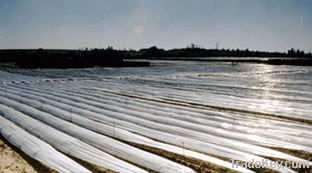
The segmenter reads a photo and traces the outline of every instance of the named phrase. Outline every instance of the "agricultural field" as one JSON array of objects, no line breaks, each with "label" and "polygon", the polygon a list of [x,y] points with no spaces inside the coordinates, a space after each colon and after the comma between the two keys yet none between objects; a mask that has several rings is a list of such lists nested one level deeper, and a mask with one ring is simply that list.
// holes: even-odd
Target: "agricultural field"
[{"label": "agricultural field", "polygon": [[[171,172],[312,172],[312,168],[307,168],[312,162],[312,68],[303,66],[279,66],[260,64],[239,63],[234,65],[226,62],[170,61],[153,60],[150,67],[126,68],[50,69],[29,70],[12,68],[0,72],[0,127],[1,137],[0,146],[9,145],[17,154],[26,155],[22,158],[35,169],[23,169],[26,172]],[[274,167],[267,165],[251,168],[243,164],[250,162],[263,162],[263,160],[283,164],[288,160],[291,167]],[[2,164],[0,170],[4,172],[12,169]],[[306,163],[305,168],[300,167],[291,163]],[[2,147],[2,158],[6,156]]]}]

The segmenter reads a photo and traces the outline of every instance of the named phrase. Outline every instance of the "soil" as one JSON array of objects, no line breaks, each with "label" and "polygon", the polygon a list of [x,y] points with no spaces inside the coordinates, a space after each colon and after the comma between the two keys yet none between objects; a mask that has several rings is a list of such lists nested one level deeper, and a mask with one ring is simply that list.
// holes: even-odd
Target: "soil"
[{"label": "soil", "polygon": [[23,173],[56,173],[56,171],[55,171],[50,168],[31,158],[24,153],[19,149],[10,144],[7,140],[4,139],[2,135],[0,135],[0,173],[18,173],[16,172]]},{"label": "soil", "polygon": [[[0,173],[56,173],[58,172],[54,170],[32,158],[27,155],[22,151],[8,142],[0,133]],[[66,155],[87,169],[94,173],[114,173],[114,171],[108,169],[82,160],[68,155]]]}]

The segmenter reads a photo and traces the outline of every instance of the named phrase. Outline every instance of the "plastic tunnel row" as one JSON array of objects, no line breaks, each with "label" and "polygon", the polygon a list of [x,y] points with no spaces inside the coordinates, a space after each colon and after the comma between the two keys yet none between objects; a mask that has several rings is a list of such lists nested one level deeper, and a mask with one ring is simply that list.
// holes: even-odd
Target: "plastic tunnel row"
[{"label": "plastic tunnel row", "polygon": [[20,149],[24,152],[29,156],[33,158],[55,170],[59,172],[90,172],[72,160],[56,150],[51,146],[45,142],[38,138],[30,134],[10,121],[1,116],[0,117],[0,132],[11,144]]},{"label": "plastic tunnel row", "polygon": [[[20,100],[24,100],[26,99],[18,98],[21,96],[14,98],[16,99],[22,101]],[[280,153],[279,153],[280,157],[284,157],[288,155],[284,155]],[[250,156],[248,157],[250,158],[256,158],[256,156],[252,155]],[[50,108],[46,108],[48,109],[44,111],[51,111],[52,109]],[[37,105],[37,107],[40,107],[40,104],[42,103],[38,102]],[[206,150],[203,148],[206,148],[207,151],[207,142],[206,144],[205,142],[206,146],[202,148],[204,149],[203,150]],[[294,160],[298,160],[298,158],[291,158],[293,160],[296,159]],[[7,94],[6,96],[10,96],[10,94],[6,93]],[[237,158],[237,156],[233,156],[237,153],[233,154],[234,155],[232,156]],[[74,112],[75,111],[73,107],[72,112]],[[238,159],[240,160],[244,160],[244,159],[240,158]],[[83,112],[84,111],[80,110],[77,112],[81,111],[79,112]],[[34,95],[32,98],[33,99],[35,99]],[[42,108],[46,107],[42,105]],[[188,141],[187,137],[186,140],[183,141]],[[219,146],[213,146],[216,148]],[[42,102],[47,101],[45,100],[43,101],[42,99]],[[4,95],[5,93],[1,93]],[[59,104],[57,105],[61,105],[63,104]],[[274,154],[278,154],[278,152],[276,153]],[[212,148],[211,145],[210,148]],[[121,122],[120,125],[122,124]],[[51,104],[50,102],[49,104]],[[69,109],[71,109],[70,107]],[[57,114],[59,114],[58,112]],[[219,138],[218,140],[220,140]],[[236,150],[235,152],[237,152]],[[30,98],[30,95],[29,96]],[[290,158],[289,156],[288,157]],[[246,160],[246,157],[245,159]]]},{"label": "plastic tunnel row", "polygon": [[[292,128],[296,125],[296,129],[300,129],[300,131],[296,130],[292,135],[309,136],[309,130],[307,129],[312,129],[311,127],[277,121],[270,120],[270,123],[266,122],[261,124],[257,123],[256,125],[254,122],[259,122],[260,118],[254,119],[256,118],[245,120],[249,117],[243,117],[239,115],[231,114],[229,119],[229,114],[204,110],[204,111],[194,109],[186,108],[188,107],[169,108],[167,104],[159,103],[155,102],[151,103],[145,100],[131,99],[131,102],[125,103],[126,98],[120,98],[116,95],[112,96],[105,94],[105,97],[94,94],[84,91],[79,91],[71,92],[71,95],[65,95],[60,93],[69,93],[66,91],[58,90],[53,92],[49,92],[45,90],[35,90],[41,93],[35,93],[31,91],[31,93],[42,97],[50,98],[56,100],[60,97],[83,103],[85,99],[88,100],[97,101],[109,105],[116,105],[119,110],[119,106],[120,107],[128,109],[166,117],[178,119],[200,124],[205,125],[213,126],[219,128],[229,129],[232,131],[252,133],[256,134],[263,133],[268,136],[270,136],[272,132],[263,132],[263,128],[268,129],[275,130],[279,130],[280,133],[283,133],[288,126]],[[45,94],[40,94],[42,93],[52,94],[58,97],[54,98]],[[93,102],[94,106],[103,106]],[[78,100],[77,98],[72,96],[74,92],[74,96],[78,96]],[[275,138],[279,136],[273,136],[272,138],[277,139]],[[283,135],[290,134],[288,132]],[[25,89],[20,91],[25,92]],[[114,108],[111,106],[108,109]],[[84,93],[82,94],[75,94],[77,93]],[[63,102],[66,100],[59,100]],[[257,126],[259,130],[255,129]],[[303,142],[299,139],[300,143]],[[194,112],[198,112],[195,115]],[[249,124],[248,121],[252,121]]]},{"label": "plastic tunnel row", "polygon": [[[267,113],[280,114],[284,116],[297,117],[299,118],[312,119],[310,115],[310,111],[306,109],[307,107],[311,108],[311,104],[288,102],[273,100],[260,99],[244,98],[230,96],[211,93],[200,92],[196,96],[196,92],[190,91],[181,91],[177,88],[172,88],[171,90],[171,85],[167,85],[165,90],[159,90],[160,87],[156,87],[150,86],[146,87],[143,85],[138,88],[132,88],[129,86],[122,84],[118,81],[119,85],[116,85],[116,81],[111,81],[106,84],[117,90],[124,91],[125,89],[129,91],[134,90],[137,94],[152,95],[156,95],[163,98],[167,97],[178,100],[184,100],[191,101],[196,103],[200,103],[204,102],[206,104],[217,106],[221,105],[225,105],[231,108],[236,108],[253,111],[257,111],[260,107],[262,112]],[[88,86],[95,87],[94,82]]]},{"label": "plastic tunnel row", "polygon": [[[299,146],[300,150],[301,149],[303,148]],[[76,108],[73,108],[73,112],[74,110]],[[58,105],[58,104],[57,103],[57,105]],[[78,110],[78,112],[79,112],[79,111]],[[308,147],[308,149],[309,149],[309,148]],[[263,151],[262,150],[262,152],[263,152]]]},{"label": "plastic tunnel row", "polygon": [[[305,142],[307,146],[311,146],[311,140],[309,139],[295,137],[284,135],[287,136],[288,141],[293,138],[292,142],[295,142],[300,141],[300,144],[305,144]],[[122,111],[120,112],[127,114],[129,114],[135,116],[140,115],[142,111],[138,112],[130,113],[134,111],[128,110],[121,111],[124,108],[117,107],[111,111],[118,112]],[[170,118],[166,118],[166,120],[171,120],[166,122],[164,119],[163,123],[171,123],[171,124],[168,125],[172,125],[172,121],[176,126],[183,125],[183,123],[190,124],[186,122],[180,121],[176,124],[175,120]],[[272,140],[271,143],[264,143],[267,145],[275,145],[273,146],[280,145],[284,145],[286,144],[279,141],[276,141]],[[270,136],[272,136],[271,139],[281,138],[282,141],[282,139],[279,134],[270,133],[265,133],[265,135]],[[201,125],[199,125],[191,124],[195,129],[193,129],[199,131],[202,129],[206,130],[208,129],[209,131],[209,126],[204,126],[199,130],[196,128]],[[222,136],[226,135],[226,133],[220,134],[217,132],[223,129],[219,129],[218,131],[214,130],[219,128],[210,128],[212,130],[211,134],[218,134]],[[262,138],[258,137],[254,139],[255,143],[259,142]],[[90,104],[90,102],[86,100],[80,99],[79,102],[83,102],[89,104]],[[111,106],[107,106],[103,108],[107,109],[111,109],[115,106]],[[286,147],[287,146],[291,147],[293,148],[297,146],[295,145],[291,145],[287,143]],[[162,118],[160,117],[156,116],[158,119],[152,119],[153,122],[157,122],[159,118]],[[302,147],[298,145],[296,149],[302,149]],[[57,107],[60,104],[52,103],[51,102],[48,104],[56,104]],[[188,126],[185,127],[188,129],[192,129],[192,127]],[[87,107],[84,105],[80,104],[80,107]],[[231,136],[227,136],[229,137],[234,136],[232,131]],[[104,100],[102,101],[100,105],[103,105]],[[77,106],[76,102],[71,102],[73,103]],[[115,103],[111,105],[116,105],[119,103]],[[61,102],[62,102],[66,101],[65,100],[64,98]],[[34,97],[29,95],[32,99],[36,99],[31,97]],[[210,132],[208,131],[202,131],[208,133]],[[235,136],[243,136],[239,134]],[[143,115],[148,115],[148,112]],[[214,122],[215,125],[218,122]],[[233,128],[229,130],[233,131]],[[148,118],[153,116],[152,115],[148,117]],[[140,116],[144,119],[145,117]],[[69,104],[71,103],[69,100]],[[75,107],[73,107],[74,111]],[[42,97],[41,100],[42,102]],[[132,106],[127,106],[130,107]],[[251,129],[246,129],[249,130]]]},{"label": "plastic tunnel row", "polygon": [[[145,107],[146,112],[164,116],[168,116],[186,120],[189,121],[194,121],[194,122],[213,126],[216,123],[211,123],[210,120],[222,122],[222,127],[232,126],[231,129],[234,128],[233,125],[242,125],[255,128],[256,127],[263,129],[268,129],[277,130],[277,128],[281,128],[280,133],[285,133],[285,128],[294,126],[302,131],[306,130],[306,134],[299,133],[296,131],[293,135],[309,135],[310,130],[312,130],[311,126],[305,126],[298,124],[285,123],[285,122],[270,120],[270,123],[266,120],[259,118],[242,116],[238,114],[232,114],[198,109],[191,108],[172,105],[161,103],[157,102],[153,102],[146,100],[141,100],[134,98],[130,99],[132,101],[127,103],[128,98],[121,97],[117,95],[113,95],[109,93],[98,92],[90,91],[77,90],[75,91],[70,91],[71,95],[66,97],[67,98],[72,100],[77,101],[73,95],[90,100],[102,102],[112,104],[112,103],[121,105],[128,109],[133,109],[142,111]],[[59,93],[64,93],[68,94],[69,91],[55,90],[48,92],[49,88],[45,88],[45,90],[35,90],[41,93],[51,93],[59,97],[65,97],[65,96]],[[22,89],[27,89],[29,88],[23,85]],[[191,117],[191,118],[186,117],[181,115],[185,115]],[[249,134],[250,133],[254,132],[249,130]],[[39,95],[45,97],[47,95]],[[138,109],[132,105],[139,107]],[[205,121],[206,118],[210,121]],[[243,126],[238,127],[243,129]],[[287,134],[291,133],[288,130]],[[33,90],[31,87],[29,90]],[[199,121],[198,118],[202,118]]]},{"label": "plastic tunnel row", "polygon": [[[37,112],[37,114],[33,113],[32,115],[42,116],[37,118],[45,120],[45,122],[49,122],[49,126],[39,122],[29,117],[10,108],[2,106],[1,109],[1,113],[12,121],[14,121],[25,128],[37,129],[32,133],[40,133],[41,138],[46,138],[50,137],[50,139],[45,139],[50,141],[52,145],[56,145],[61,149],[70,150],[70,154],[74,153],[79,152],[77,157],[81,159],[81,154],[88,152],[83,151],[86,150],[87,146],[81,152],[81,149],[73,150],[72,145],[75,142],[70,142],[71,145],[68,145],[68,135],[66,137],[61,135],[59,131],[55,130],[51,127],[52,126],[57,129],[72,136],[72,140],[77,140],[76,138],[85,142],[89,144],[88,147],[95,146],[95,147],[100,149],[114,154],[122,158],[146,167],[151,169],[163,172],[188,172],[192,171],[192,170],[183,166],[162,158],[154,155],[129,146],[120,142],[114,140],[105,136],[90,131],[66,121],[58,119],[50,115],[43,116]],[[131,165],[121,161],[117,159],[106,159],[108,158],[100,160],[116,165],[120,167],[124,167],[121,172],[126,172],[130,171],[137,172],[141,172],[143,171]],[[55,138],[66,140],[60,142]],[[52,142],[51,139],[53,135],[54,139]],[[109,168],[110,164],[104,167]],[[98,151],[96,153],[104,153]]]},{"label": "plastic tunnel row", "polygon": [[[160,172],[193,172],[189,168],[121,142],[119,140],[132,142],[157,148],[206,161],[242,172],[252,172],[242,167],[232,168],[231,162],[226,162],[218,158],[233,159],[243,161],[259,161],[265,158],[274,158],[295,161],[304,161],[304,160],[276,150],[268,149],[268,147],[278,147],[312,152],[311,126],[301,123],[268,119],[257,116],[249,116],[239,113],[220,112],[211,110],[199,109],[194,106],[180,106],[175,104],[180,103],[194,105],[198,104],[266,113],[311,120],[312,95],[307,81],[295,78],[277,82],[279,87],[262,87],[260,82],[268,82],[264,78],[254,80],[255,76],[260,76],[281,71],[288,73],[292,70],[299,73],[309,74],[311,70],[297,67],[268,69],[263,73],[262,67],[243,66],[250,69],[239,70],[225,67],[218,66],[197,66],[189,72],[185,72],[183,67],[171,67],[153,68],[149,71],[139,69],[129,69],[125,68],[117,69],[95,69],[43,70],[21,71],[16,73],[31,75],[25,76],[0,71],[1,80],[0,91],[0,132],[10,142],[31,157],[60,172],[89,172],[67,156],[72,156],[109,169],[120,172],[146,172],[140,168],[136,167],[132,163]],[[276,171],[285,172],[295,172],[289,169],[284,168]],[[36,76],[43,76],[51,79],[40,78]],[[268,93],[267,97],[261,94]]]},{"label": "plastic tunnel row", "polygon": [[[8,107],[1,104],[0,107],[0,111],[1,115],[18,125],[20,127],[26,130],[33,135],[48,143],[55,148],[60,151],[67,154],[72,156],[104,167],[110,169],[121,172],[127,172],[131,171],[136,172],[144,172],[144,170],[138,168],[118,159],[107,154],[98,149],[64,133],[61,132],[49,126],[44,124],[21,113],[13,109]],[[61,164],[56,166],[62,166]]]},{"label": "plastic tunnel row", "polygon": [[[152,146],[163,149],[173,152],[177,153],[182,154],[182,150],[184,150],[184,154],[192,157],[211,162],[217,164],[222,164],[222,166],[242,172],[246,172],[247,170],[241,167],[237,168],[232,168],[232,165],[230,163],[222,161],[222,160],[211,157],[185,149],[178,147],[158,142],[145,137],[140,136],[118,128],[114,128],[111,126],[100,123],[78,116],[74,114],[69,115],[63,111],[58,110],[58,112],[56,108],[56,111],[51,111],[55,114],[62,118],[62,119],[66,119],[78,125],[97,132],[128,141],[134,142],[147,145]],[[11,107],[15,108],[15,109],[35,117],[40,119],[40,117],[44,119],[42,121],[48,124],[59,124],[57,123],[52,123],[58,120],[50,115],[28,106],[19,103],[5,98],[2,98],[0,101]],[[44,105],[41,107],[45,110],[44,108],[49,107],[48,105]]]}]

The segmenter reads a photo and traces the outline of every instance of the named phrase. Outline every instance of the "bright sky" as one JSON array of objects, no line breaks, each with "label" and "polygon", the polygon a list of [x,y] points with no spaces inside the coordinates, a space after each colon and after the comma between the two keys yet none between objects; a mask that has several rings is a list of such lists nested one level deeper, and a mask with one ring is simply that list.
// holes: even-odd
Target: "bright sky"
[{"label": "bright sky", "polygon": [[284,52],[292,48],[303,50],[307,52],[312,51],[312,0],[0,0],[0,49],[33,48],[55,49],[104,48],[111,46],[115,49],[139,49],[154,46],[168,50],[174,48],[184,48],[192,43],[208,49],[215,48],[217,42],[220,49],[244,49],[266,51],[277,51]]}]

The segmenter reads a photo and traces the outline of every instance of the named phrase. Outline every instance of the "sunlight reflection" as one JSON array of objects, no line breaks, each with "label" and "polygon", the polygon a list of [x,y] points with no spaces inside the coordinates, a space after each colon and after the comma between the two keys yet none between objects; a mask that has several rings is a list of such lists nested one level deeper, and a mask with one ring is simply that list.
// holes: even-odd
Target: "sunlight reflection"
[{"label": "sunlight reflection", "polygon": [[272,98],[272,94],[271,89],[274,89],[277,84],[276,80],[272,78],[272,74],[274,74],[275,68],[275,66],[267,65],[262,65],[261,68],[262,73],[258,74],[256,85],[257,85],[256,88],[264,89],[262,91],[262,100],[259,100],[259,102],[251,105],[247,107],[257,112],[271,112],[278,113],[281,111],[292,111],[293,109],[289,107],[285,107],[285,102],[282,102],[278,100],[271,100]]}]

